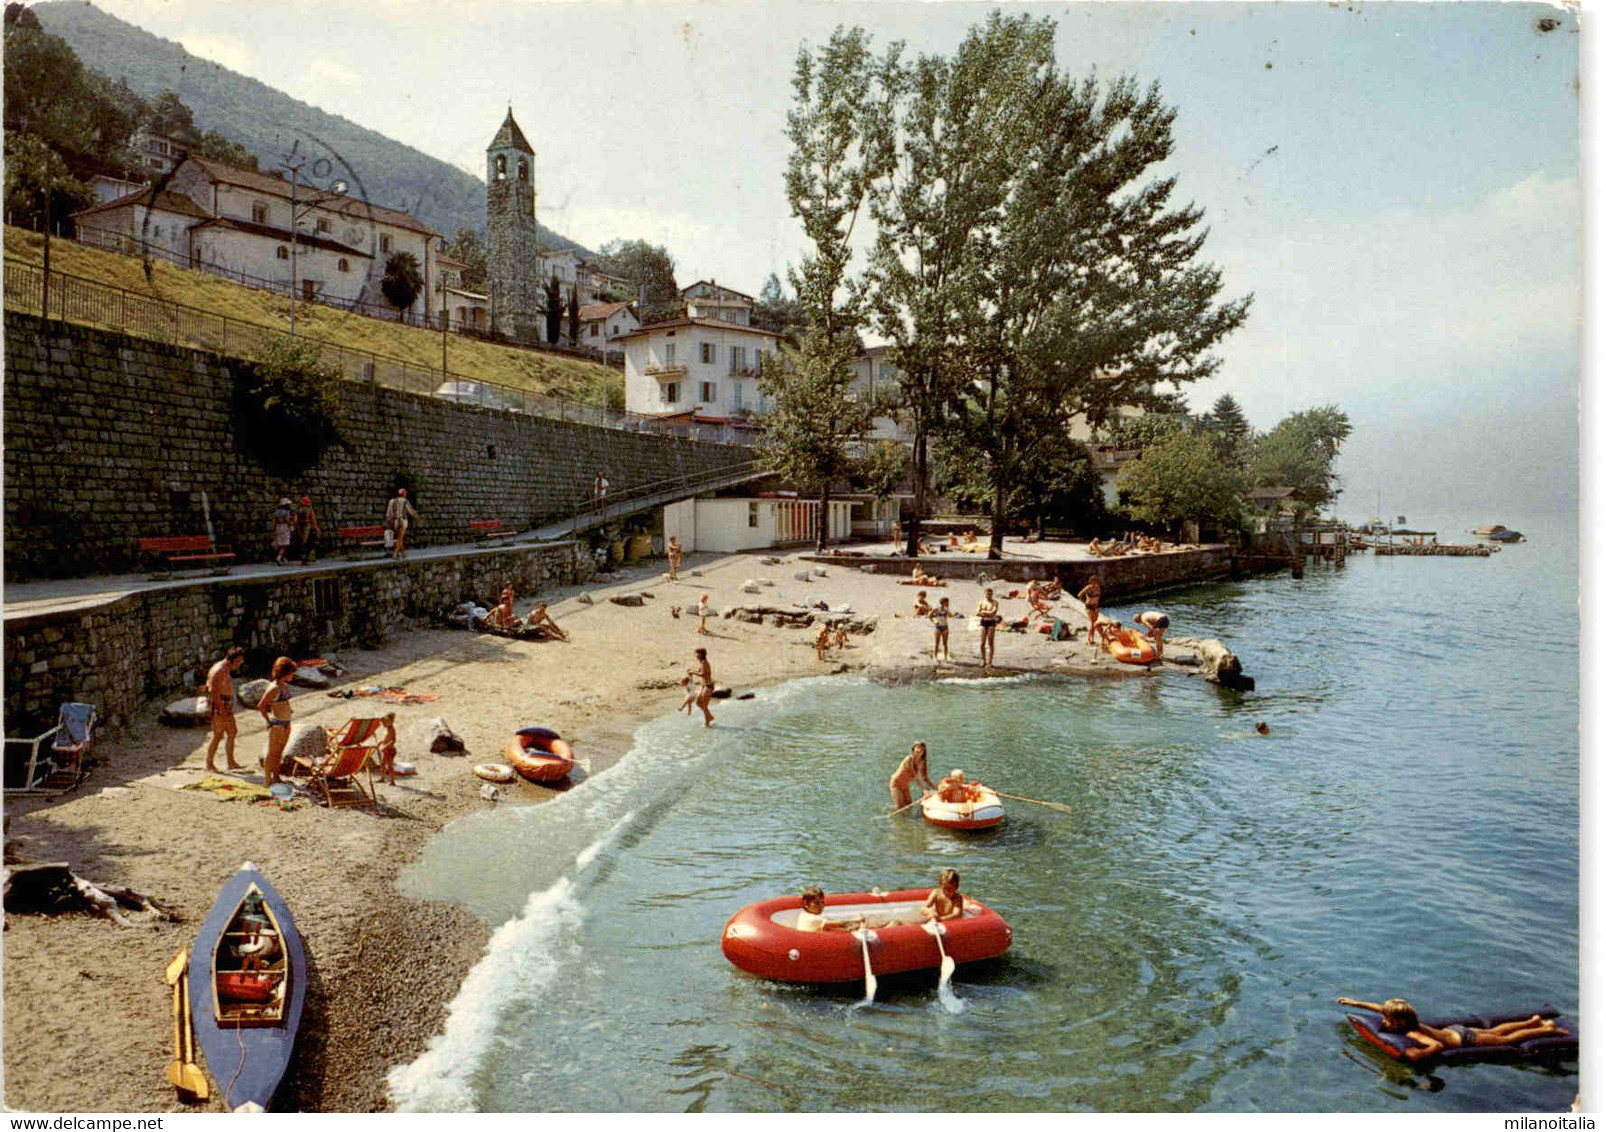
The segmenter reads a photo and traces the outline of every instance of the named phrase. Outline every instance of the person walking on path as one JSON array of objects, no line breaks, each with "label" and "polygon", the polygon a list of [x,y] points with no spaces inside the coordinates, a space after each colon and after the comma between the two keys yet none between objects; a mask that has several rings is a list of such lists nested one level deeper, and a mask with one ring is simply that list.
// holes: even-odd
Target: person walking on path
[{"label": "person walking on path", "polygon": [[607,490],[610,485],[604,473],[599,471],[594,482],[593,493],[593,511],[599,513],[604,510]]},{"label": "person walking on path", "polygon": [[272,681],[256,707],[266,720],[268,743],[263,765],[265,785],[271,787],[279,781],[279,772],[282,756],[290,735],[292,710],[289,701],[292,695],[287,685],[298,669],[295,660],[280,656],[274,663],[270,675]]},{"label": "person walking on path", "polygon": [[1094,644],[1095,632],[1099,619],[1099,608],[1102,591],[1098,577],[1094,575],[1077,595],[1077,599],[1084,603],[1089,617],[1089,625],[1087,642],[1090,646]]},{"label": "person walking on path", "polygon": [[399,559],[405,556],[406,535],[410,521],[422,518],[408,499],[408,492],[406,488],[399,488],[395,496],[387,504],[385,516],[385,527],[393,538],[392,558]]},{"label": "person walking on path", "polygon": [[303,565],[308,565],[316,558],[316,541],[321,532],[310,496],[303,496],[295,514],[294,525],[295,543]]},{"label": "person walking on path", "polygon": [[975,612],[979,620],[981,640],[980,645],[981,660],[984,668],[990,668],[996,656],[996,630],[1001,621],[998,603],[991,588],[986,588],[983,597]]},{"label": "person walking on path", "polygon": [[229,648],[223,659],[215,663],[209,670],[204,689],[209,702],[211,734],[205,762],[207,771],[216,773],[215,756],[220,741],[224,739],[227,770],[241,769],[241,764],[235,761],[235,749],[237,727],[234,716],[235,691],[232,676],[243,663],[245,650],[241,645]]},{"label": "person walking on path", "polygon": [[678,579],[678,571],[683,555],[683,551],[677,536],[671,536],[668,541],[667,550],[669,565],[669,580],[674,581]]},{"label": "person walking on path", "polygon": [[714,720],[709,708],[714,689],[714,681],[706,648],[697,648],[694,653],[697,663],[686,671],[695,683],[695,704],[705,715],[705,727],[711,727]]},{"label": "person walking on path", "polygon": [[294,512],[291,501],[287,496],[279,500],[278,506],[272,515],[272,542],[275,552],[275,564],[286,565],[286,554],[291,544],[294,521]]}]

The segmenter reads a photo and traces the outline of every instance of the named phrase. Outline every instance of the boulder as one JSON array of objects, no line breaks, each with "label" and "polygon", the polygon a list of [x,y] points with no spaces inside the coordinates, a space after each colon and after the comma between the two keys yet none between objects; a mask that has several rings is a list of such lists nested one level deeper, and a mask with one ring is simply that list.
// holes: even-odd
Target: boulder
[{"label": "boulder", "polygon": [[159,722],[166,725],[179,727],[208,725],[210,718],[210,704],[208,698],[203,696],[183,698],[167,705],[159,715]]},{"label": "boulder", "polygon": [[740,588],[744,593],[757,594],[761,592],[761,587],[758,582],[753,579],[748,579],[743,582]]},{"label": "boulder", "polygon": [[764,615],[758,611],[739,609],[731,611],[730,616],[741,621],[752,624],[762,624],[764,619]]},{"label": "boulder", "polygon": [[594,604],[594,599],[590,593],[582,593],[574,599],[580,604],[589,606]]},{"label": "boulder", "polygon": [[776,584],[774,580],[769,578],[762,578],[758,580],[761,587],[774,587]]},{"label": "boulder", "polygon": [[631,607],[640,607],[646,605],[640,594],[627,594],[610,597],[608,600],[612,603],[620,606]]},{"label": "boulder", "polygon": [[641,591],[639,596],[647,600],[655,600],[656,595],[649,591]]},{"label": "boulder", "polygon": [[318,689],[327,689],[330,685],[329,677],[315,667],[298,668],[290,683],[295,686]]},{"label": "boulder", "polygon": [[410,751],[423,749],[438,754],[455,755],[462,754],[466,750],[464,741],[454,733],[443,718],[436,717],[414,725],[408,729],[404,748]]},{"label": "boulder", "polygon": [[315,758],[324,754],[327,748],[327,735],[322,726],[309,722],[294,724],[283,757],[287,761],[295,757]]},{"label": "boulder", "polygon": [[1255,683],[1253,679],[1243,673],[1241,663],[1219,640],[1201,640],[1198,646],[1206,680],[1224,687],[1240,690],[1253,690]]},{"label": "boulder", "polygon": [[829,575],[827,570],[823,567],[815,566],[812,571],[813,575],[817,577],[828,577]]},{"label": "boulder", "polygon": [[808,571],[798,571],[793,574],[794,581],[808,582],[812,579]]},{"label": "boulder", "polygon": [[236,703],[237,711],[244,710],[253,710],[271,686],[271,681],[259,678],[243,682],[236,685]]},{"label": "boulder", "polygon": [[500,799],[502,791],[496,786],[489,783],[484,783],[480,790],[480,796],[487,801],[495,802]]},{"label": "boulder", "polygon": [[782,558],[770,556],[772,557],[765,557],[760,559],[760,563],[764,565],[777,566],[783,564]]}]

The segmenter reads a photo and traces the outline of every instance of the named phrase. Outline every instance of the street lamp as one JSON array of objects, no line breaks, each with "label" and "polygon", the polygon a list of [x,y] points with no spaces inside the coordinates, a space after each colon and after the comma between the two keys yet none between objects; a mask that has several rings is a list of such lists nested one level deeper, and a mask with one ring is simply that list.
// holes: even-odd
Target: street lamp
[{"label": "street lamp", "polygon": [[295,335],[297,290],[299,286],[297,254],[299,221],[306,215],[322,204],[333,198],[345,196],[349,188],[344,180],[335,181],[327,190],[318,191],[298,212],[297,197],[299,171],[310,157],[293,152],[284,156],[282,167],[289,171],[291,179],[291,224],[290,255],[292,276],[290,294],[290,334]]}]

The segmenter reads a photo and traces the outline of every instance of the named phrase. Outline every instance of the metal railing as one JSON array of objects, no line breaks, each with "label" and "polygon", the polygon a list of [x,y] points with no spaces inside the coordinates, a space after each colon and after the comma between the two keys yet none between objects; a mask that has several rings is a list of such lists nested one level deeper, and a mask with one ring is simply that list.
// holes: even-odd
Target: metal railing
[{"label": "metal railing", "polygon": [[[283,330],[172,302],[51,269],[48,290],[49,311],[45,311],[45,276],[41,265],[8,257],[4,264],[4,308],[53,319],[100,327],[171,344],[247,358],[261,357],[270,342],[290,338]],[[359,350],[301,334],[297,338],[318,343],[325,361],[332,362],[346,378],[483,408],[703,442],[745,445],[757,444],[756,431],[727,425],[671,423],[643,414],[578,403],[452,371],[417,364],[372,351]]]},{"label": "metal railing", "polygon": [[[598,523],[606,522],[613,515],[622,514],[616,510],[621,504],[634,503],[671,494],[687,494],[764,474],[767,470],[762,460],[754,459],[738,463],[662,479],[608,493],[599,506],[595,498],[589,495],[578,504],[574,513],[556,521],[568,523],[572,534],[585,519],[594,517]],[[635,509],[629,507],[624,514]]]},{"label": "metal railing", "polygon": [[[241,286],[290,298],[292,289],[289,279],[273,279],[189,257],[160,242],[113,230],[78,224],[76,242],[95,249],[134,257],[159,259],[183,270],[195,270]],[[317,282],[309,295],[304,286],[295,295],[298,302],[311,302],[377,320],[421,329],[440,330],[442,317],[449,320],[448,312],[426,315],[384,304],[343,297],[324,290]],[[487,327],[459,323],[445,327],[449,333],[512,348],[566,356],[623,369],[623,355],[618,351],[609,351],[581,343],[573,345],[527,341],[490,334]]]}]

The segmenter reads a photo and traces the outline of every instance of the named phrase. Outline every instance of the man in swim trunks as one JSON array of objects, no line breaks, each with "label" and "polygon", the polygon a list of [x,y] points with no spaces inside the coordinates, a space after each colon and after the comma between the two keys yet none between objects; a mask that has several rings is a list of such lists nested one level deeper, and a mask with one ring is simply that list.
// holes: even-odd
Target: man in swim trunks
[{"label": "man in swim trunks", "polygon": [[220,740],[225,740],[226,770],[242,769],[242,764],[236,762],[234,753],[237,731],[234,713],[235,692],[232,675],[243,664],[245,649],[239,645],[229,649],[225,657],[210,668],[204,688],[210,707],[211,736],[205,763],[207,771],[216,773],[215,756]]},{"label": "man in swim trunks", "polygon": [[928,790],[936,790],[936,785],[930,780],[927,765],[927,749],[924,741],[916,741],[912,746],[910,754],[904,757],[888,783],[895,810],[912,805],[910,786],[920,780]]},{"label": "man in swim trunks", "polygon": [[996,656],[996,630],[1002,619],[999,613],[999,606],[990,587],[984,590],[984,597],[978,605],[976,612],[981,628],[980,650],[983,667],[990,668]]},{"label": "man in swim trunks", "polygon": [[1098,577],[1094,575],[1077,595],[1077,599],[1083,602],[1087,610],[1089,618],[1089,628],[1087,642],[1090,645],[1094,644],[1095,629],[1099,620],[1099,609],[1102,591]]},{"label": "man in swim trunks", "polygon": [[1571,1035],[1552,1020],[1542,1019],[1539,1015],[1482,1029],[1456,1023],[1445,1027],[1433,1027],[1421,1022],[1414,1008],[1405,999],[1393,998],[1379,1005],[1340,996],[1338,1004],[1374,1011],[1383,1015],[1383,1032],[1401,1033],[1417,1044],[1403,1053],[1408,1060],[1420,1060],[1447,1049],[1515,1045],[1536,1037]]},{"label": "man in swim trunks", "polygon": [[1155,646],[1156,655],[1163,655],[1162,639],[1170,624],[1168,615],[1156,610],[1149,610],[1136,615],[1133,619],[1134,623],[1147,630],[1148,635]]},{"label": "man in swim trunks", "polygon": [[561,640],[568,640],[568,634],[559,627],[549,613],[545,602],[538,602],[527,616],[524,623],[527,628],[542,628],[547,632]]}]

